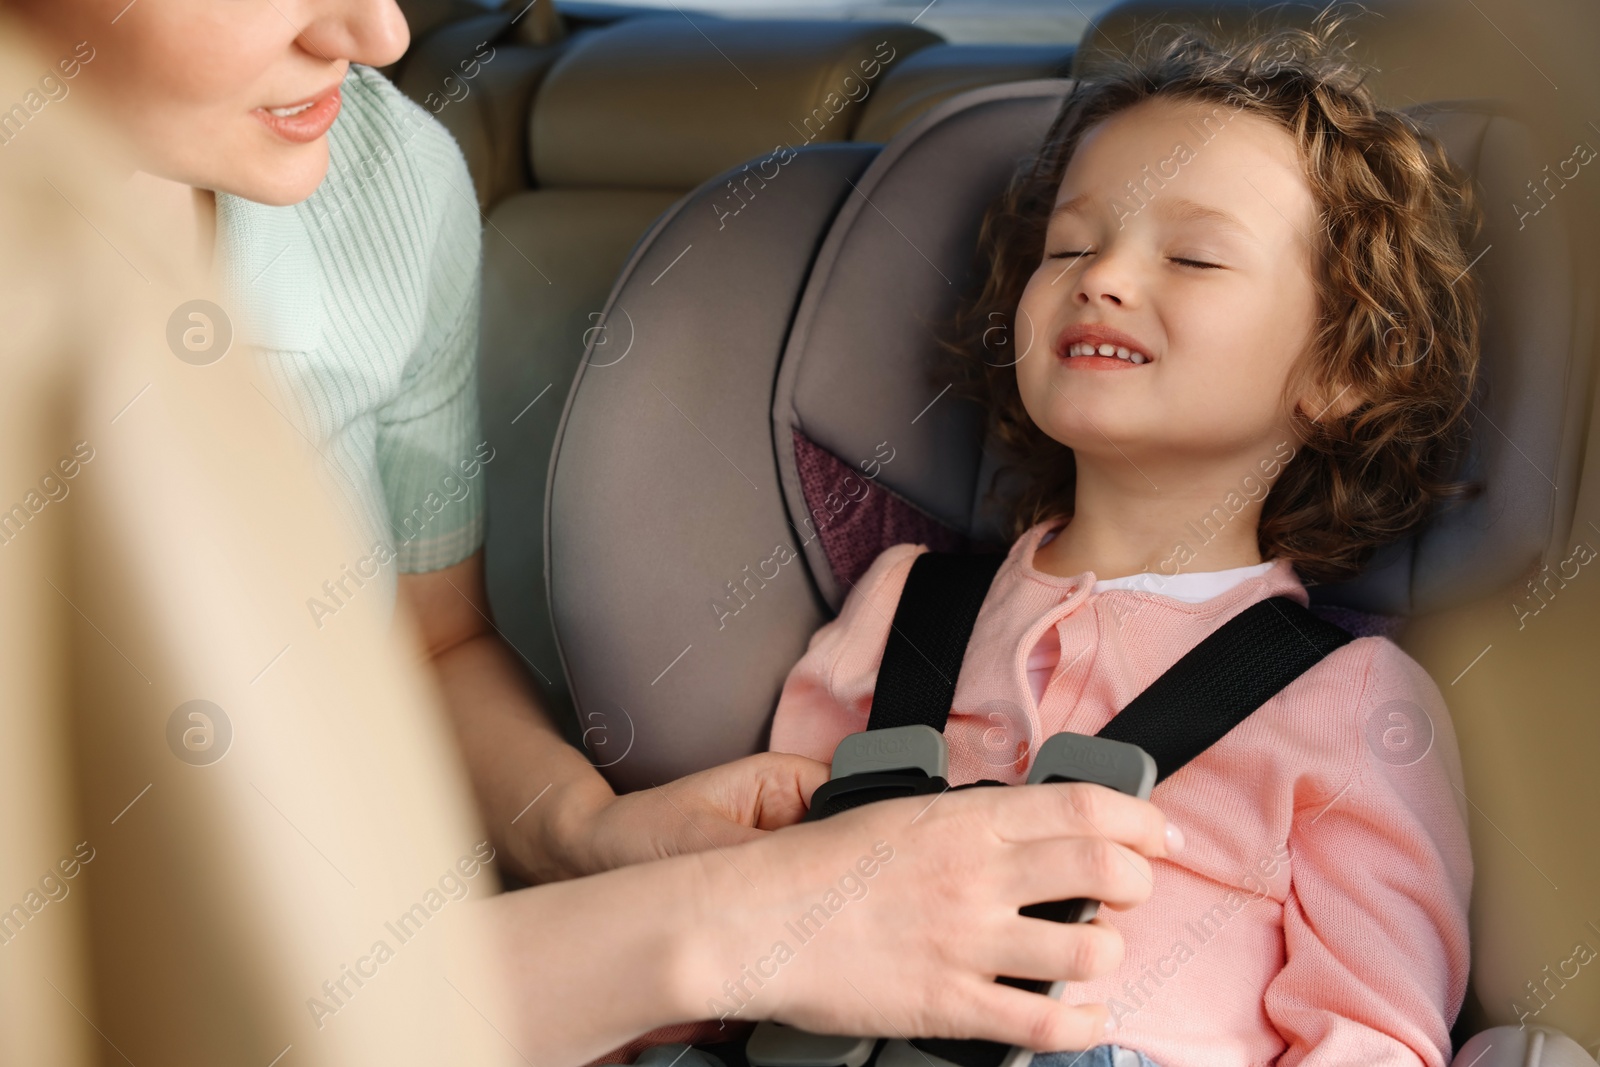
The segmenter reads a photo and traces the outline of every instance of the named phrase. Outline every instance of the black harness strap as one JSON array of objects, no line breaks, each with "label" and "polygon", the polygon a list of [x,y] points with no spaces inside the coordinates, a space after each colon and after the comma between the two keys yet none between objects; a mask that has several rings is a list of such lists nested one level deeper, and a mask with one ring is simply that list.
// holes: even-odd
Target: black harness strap
[{"label": "black harness strap", "polygon": [[1246,608],[1195,646],[1112,719],[1096,736],[1138,745],[1155,758],[1158,784],[1214,744],[1264,703],[1329,654],[1353,639],[1349,632],[1312,614],[1308,609],[1287,597],[1273,597]]},{"label": "black harness strap", "polygon": [[964,654],[982,604],[1004,558],[1002,554],[966,554],[927,552],[915,558],[895,613],[877,680],[867,726],[868,730],[923,724],[942,732],[950,711]]},{"label": "black harness strap", "polygon": [[[1004,557],[999,554],[966,554],[927,552],[915,558],[894,616],[869,713],[868,730],[925,724],[942,733],[950,711],[964,655],[979,611]],[[811,796],[806,821],[825,818],[868,803],[905,796],[939,793],[951,788],[944,778],[901,771],[858,775],[827,781]]]},{"label": "black harness strap", "polygon": [[[1249,606],[1201,641],[1109,721],[1097,736],[1139,745],[1156,760],[1158,784],[1226,735],[1232,728],[1328,654],[1354,638],[1346,630],[1319,618],[1290,598],[1274,597]],[[902,593],[877,679],[867,729],[924,723],[942,732],[947,721],[966,648],[983,601],[1004,557],[997,554],[973,555],[927,552],[916,558]]]}]

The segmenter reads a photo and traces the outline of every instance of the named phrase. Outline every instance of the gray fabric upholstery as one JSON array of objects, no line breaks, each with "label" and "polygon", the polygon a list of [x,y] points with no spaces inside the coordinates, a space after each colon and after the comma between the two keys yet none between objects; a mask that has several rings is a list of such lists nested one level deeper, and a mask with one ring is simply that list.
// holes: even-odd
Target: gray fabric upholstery
[{"label": "gray fabric upholstery", "polygon": [[[406,87],[421,101],[487,39],[497,51],[468,85],[469,94],[438,111],[462,144],[486,209],[482,388],[485,434],[498,453],[489,468],[488,588],[497,623],[538,673],[557,715],[570,722],[568,697],[548,621],[541,520],[549,455],[559,413],[588,337],[620,341],[621,331],[596,329],[598,316],[632,246],[657,216],[689,189],[723,168],[776,145],[849,138],[860,104],[829,111],[830,93],[851,91],[843,76],[870,59],[881,79],[904,57],[938,38],[905,24],[744,22],[701,16],[645,19],[582,29],[558,49],[523,45],[528,18],[512,26],[513,10],[439,30],[407,73]],[[722,189],[727,212],[762,183],[745,177],[739,194]],[[526,153],[539,161],[541,189],[522,188],[533,178]],[[731,62],[761,85],[758,102]]]},{"label": "gray fabric upholstery", "polygon": [[[777,560],[777,546],[793,544],[772,447],[771,392],[785,334],[817,245],[876,147],[831,144],[807,149],[788,162],[745,211],[719,228],[714,181],[663,218],[632,256],[607,307],[608,330],[629,329],[633,344],[625,356],[587,354],[568,400],[552,462],[546,517],[547,574],[559,643],[582,727],[591,733],[591,756],[619,789],[641,788],[760,750],[778,686],[825,614],[801,559]],[[731,583],[745,583],[747,603],[733,617],[719,616],[715,604],[739,605]]]},{"label": "gray fabric upholstery", "polygon": [[[918,121],[856,177],[861,157],[803,150],[742,214],[718,229],[715,182],[697,192],[644,240],[613,296],[612,319],[626,309],[636,345],[623,364],[585,367],[575,383],[552,465],[547,548],[554,618],[580,714],[630,723],[635,749],[606,773],[623,789],[647,785],[758,750],[782,679],[819,621],[844,599],[808,530],[792,454],[795,430],[855,467],[887,440],[896,452],[875,481],[967,537],[991,540],[997,527],[977,505],[994,457],[980,448],[978,412],[946,395],[928,373],[935,325],[948,314],[971,275],[973,244],[982,210],[1045,131],[1070,83],[1051,79],[990,87],[944,103]],[[1588,374],[1573,355],[1575,306],[1564,229],[1555,213],[1517,235],[1492,214],[1476,251],[1486,287],[1485,378],[1469,470],[1487,485],[1483,496],[1446,514],[1357,584],[1315,589],[1318,600],[1391,615],[1430,611],[1507,584],[1537,556],[1572,500],[1554,487],[1574,483],[1583,390],[1566,388]],[[1537,166],[1522,127],[1478,103],[1428,108],[1420,117],[1483,185],[1488,199],[1510,195]],[[780,543],[805,559],[761,569]]]},{"label": "gray fabric upholstery", "polygon": [[850,138],[871,86],[906,55],[941,40],[935,34],[900,22],[722,20],[707,16],[674,14],[656,18],[636,18],[574,40],[540,91],[532,110],[531,161],[538,185],[545,187],[692,188],[713,175],[770,151],[777,145],[842,140]]},{"label": "gray fabric upholstery", "polygon": [[486,542],[487,583],[497,626],[535,669],[560,721],[570,721],[570,705],[550,626],[543,570],[543,510],[549,457],[561,409],[586,343],[591,337],[625,347],[629,338],[620,330],[594,331],[605,297],[629,251],[656,218],[678,198],[673,192],[561,190],[518,194],[490,213],[484,243],[483,326],[480,361],[480,399],[484,432],[496,454],[485,470],[489,509]]}]

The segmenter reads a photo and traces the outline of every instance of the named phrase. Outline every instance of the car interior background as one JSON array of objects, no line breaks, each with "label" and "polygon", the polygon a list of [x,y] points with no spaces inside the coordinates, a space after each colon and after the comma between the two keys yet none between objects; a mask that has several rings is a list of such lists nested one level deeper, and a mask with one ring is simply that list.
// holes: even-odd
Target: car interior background
[{"label": "car interior background", "polygon": [[[978,499],[993,469],[976,412],[929,377],[936,327],[971,281],[978,220],[1076,79],[1162,23],[1195,24],[1225,38],[1264,24],[1308,24],[1318,4],[1256,0],[839,0],[778,8],[761,0],[399,0],[413,30],[410,51],[384,73],[449,129],[465,153],[485,231],[480,388],[489,508],[486,562],[496,625],[530,667],[552,712],[618,790],[638,789],[762,749],[782,678],[879,548],[910,539],[950,550],[994,541],[998,527]],[[1600,142],[1600,8],[1575,0],[1524,9],[1507,0],[1372,0],[1352,7],[1353,44],[1380,102],[1417,115],[1481,186],[1486,224],[1473,251],[1485,287],[1484,386],[1473,421],[1471,467],[1487,491],[1386,553],[1356,582],[1312,590],[1318,611],[1362,633],[1387,633],[1428,670],[1447,700],[1461,750],[1474,861],[1471,985],[1453,1035],[1456,1067],[1594,1067],[1600,1059],[1600,655],[1600,458],[1594,388],[1600,203],[1588,163]],[[6,820],[0,863],[13,885],[37,878],[32,858],[66,839],[71,809],[102,812],[92,920],[59,922],[9,957],[89,946],[83,971],[24,986],[0,967],[0,1062],[146,1062],[137,1049],[162,1047],[173,1062],[233,1061],[270,1040],[264,1063],[518,1062],[471,1001],[416,976],[389,981],[404,1014],[347,1013],[338,1037],[278,1053],[286,1018],[304,1016],[298,976],[320,971],[331,927],[376,927],[440,872],[432,857],[471,829],[460,770],[433,757],[449,745],[411,667],[391,672],[376,621],[311,660],[288,656],[277,669],[297,685],[339,694],[352,713],[332,738],[312,715],[291,714],[281,728],[282,782],[257,758],[254,776],[135,794],[127,775],[172,757],[133,726],[172,711],[104,682],[123,660],[50,590],[3,572],[12,639],[0,645],[16,706],[0,710],[24,741],[0,753],[0,810],[45,814]],[[226,611],[208,576],[249,570],[248,543],[211,559],[162,501],[179,482],[148,477],[182,449],[156,434],[123,456],[104,448],[121,490],[60,560],[83,562],[85,617],[149,618],[163,676],[199,689],[242,652],[221,632],[191,642],[127,576],[142,551],[169,561],[189,552],[188,603]],[[183,485],[225,486],[224,461],[259,473],[258,534],[296,489],[252,436],[284,433],[196,403],[183,432],[229,442]],[[341,854],[383,874],[335,914],[318,907],[308,887],[344,878],[288,831],[274,805],[322,807]],[[16,442],[62,390],[40,375],[38,393],[8,395],[0,431]],[[287,549],[306,576],[335,573],[338,547],[313,530]],[[62,358],[96,417],[125,403]],[[17,477],[33,476],[35,443],[0,450]],[[41,649],[39,620],[74,631],[74,649]],[[95,992],[97,1029],[73,1006]],[[27,726],[17,708],[64,709]],[[355,762],[365,731],[384,742]]]},{"label": "car interior background", "polygon": [[[1227,37],[1254,19],[1306,23],[1316,6],[1229,0],[826,0],[781,8],[759,0],[400,0],[414,37],[388,75],[451,132],[466,156],[483,222],[482,410],[488,443],[488,572],[496,624],[531,668],[553,713],[618,789],[636,789],[761,749],[783,677],[875,551],[899,540],[953,549],[995,538],[978,493],[992,470],[975,413],[929,377],[934,328],[971,281],[977,221],[1071,84],[1161,22],[1195,22]],[[22,931],[0,925],[0,1064],[526,1062],[494,1027],[496,992],[467,982],[483,947],[454,903],[390,975],[309,1041],[305,994],[338,971],[341,933],[379,929],[443,879],[476,829],[465,778],[419,671],[390,647],[386,621],[360,607],[327,643],[271,659],[273,685],[339,705],[338,724],[256,685],[275,615],[216,625],[241,600],[337,574],[349,546],[306,502],[301,449],[233,361],[218,363],[227,389],[199,390],[160,344],[136,351],[121,339],[161,333],[106,294],[180,299],[171,285],[133,282],[119,250],[161,245],[99,200],[68,145],[79,116],[66,109],[5,154],[0,215],[35,240],[0,251],[8,306],[0,464],[22,486],[56,463],[51,420],[93,427],[59,540],[19,542],[0,576],[0,671],[12,699],[0,706],[0,876],[44,903]],[[1595,147],[1600,145],[1600,9],[1569,0],[1403,0],[1366,5],[1351,25],[1379,100],[1419,116],[1482,187],[1486,221],[1473,253],[1486,290],[1485,361],[1470,460],[1486,494],[1386,554],[1358,582],[1313,590],[1316,608],[1353,629],[1391,634],[1438,681],[1459,738],[1475,864],[1470,991],[1455,1030],[1456,1067],[1594,1067],[1600,1054],[1600,655],[1600,450],[1595,427]],[[239,747],[225,777],[175,774],[165,690],[211,695],[271,744]],[[19,100],[38,70],[0,33],[0,82]],[[207,499],[214,525],[187,523],[186,499]],[[110,262],[105,273],[77,269],[85,249]],[[458,866],[476,898],[494,888]]]},{"label": "car interior background", "polygon": [[[950,548],[990,532],[973,509],[981,459],[969,410],[940,405],[915,370],[932,352],[926,324],[952,309],[980,214],[1071,79],[1164,20],[1239,34],[1265,4],[1131,0],[1099,11],[1080,41],[946,39],[933,12],[806,19],[594,4],[512,4],[487,13],[458,2],[410,5],[416,41],[394,76],[448,126],[467,152],[486,224],[482,390],[485,430],[502,458],[490,468],[489,586],[499,624],[539,675],[547,697],[619,788],[636,788],[756,750],[785,671],[878,547],[908,538]],[[1489,1026],[1527,1022],[1488,1054],[1521,1060],[1533,1029],[1549,1027],[1548,1059],[1561,1039],[1600,1052],[1600,981],[1574,976],[1581,945],[1600,946],[1600,859],[1590,846],[1599,799],[1593,658],[1581,655],[1599,595],[1579,570],[1600,536],[1590,427],[1594,329],[1593,194],[1552,195],[1530,185],[1600,132],[1560,108],[1550,81],[1489,16],[1409,3],[1372,5],[1354,20],[1356,48],[1381,102],[1421,113],[1487,193],[1479,264],[1487,285],[1486,391],[1472,446],[1490,487],[1477,513],[1436,524],[1346,589],[1317,590],[1317,603],[1361,610],[1340,620],[1390,633],[1432,673],[1451,706],[1467,774],[1477,875],[1473,901],[1474,975],[1455,1043]],[[837,521],[842,534],[804,539],[800,523],[845,473],[871,467],[876,488]],[[797,575],[751,586],[748,575],[784,541],[805,559]],[[628,521],[648,523],[669,573],[621,551]],[[1305,24],[1318,8],[1290,3],[1267,11],[1268,20]],[[943,130],[920,128],[910,148],[894,139],[943,106]]]}]

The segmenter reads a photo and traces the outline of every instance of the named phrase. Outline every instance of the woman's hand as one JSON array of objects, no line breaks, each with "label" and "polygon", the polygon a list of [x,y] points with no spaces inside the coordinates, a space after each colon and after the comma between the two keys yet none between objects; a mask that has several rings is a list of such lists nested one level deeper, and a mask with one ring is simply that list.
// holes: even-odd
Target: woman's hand
[{"label": "woman's hand", "polygon": [[560,819],[556,843],[570,871],[582,875],[655,859],[742,844],[802,819],[811,793],[829,777],[829,765],[802,756],[779,753],[762,753],[687,776],[662,786],[620,796],[596,789],[587,798],[573,801]]},{"label": "woman's hand", "polygon": [[1065,784],[969,790],[871,805],[701,858],[710,887],[704,897],[717,911],[710,936],[689,950],[700,957],[699,977],[681,1010],[704,1017],[772,1018],[816,1032],[867,1035],[987,1038],[1040,1050],[1081,1049],[1103,1041],[1108,1013],[1103,1005],[1075,1006],[995,983],[995,976],[1082,981],[1109,972],[1123,960],[1122,936],[1107,923],[1063,925],[1018,915],[1020,906],[1049,900],[1086,897],[1123,910],[1147,899],[1154,885],[1148,857],[1164,856],[1181,844],[1181,834],[1169,846],[1164,816],[1150,804],[1095,785]]},{"label": "woman's hand", "polygon": [[1165,819],[1153,805],[1098,786],[1074,784],[975,789],[883,802],[725,847],[506,894],[484,903],[513,996],[519,1047],[540,1049],[551,1064],[579,1064],[657,1026],[710,1018],[774,1018],[815,1032],[858,1035],[977,1037],[1049,1051],[1089,1047],[1104,1040],[1105,1006],[1065,1004],[993,982],[995,975],[1084,981],[1107,973],[1123,960],[1122,937],[1104,922],[1066,926],[1020,916],[1019,906],[1047,900],[1086,896],[1123,909],[1147,899],[1153,887],[1149,857],[1170,855]]}]

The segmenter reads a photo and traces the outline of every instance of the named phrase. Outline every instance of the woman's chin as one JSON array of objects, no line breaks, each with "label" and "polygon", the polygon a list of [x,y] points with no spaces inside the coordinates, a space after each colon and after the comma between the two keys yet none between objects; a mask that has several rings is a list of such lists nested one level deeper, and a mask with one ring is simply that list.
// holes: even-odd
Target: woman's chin
[{"label": "woman's chin", "polygon": [[306,200],[319,188],[326,176],[329,165],[328,141],[324,138],[315,142],[289,150],[278,150],[256,161],[256,165],[234,166],[212,186],[215,190],[271,206],[289,206]]}]

